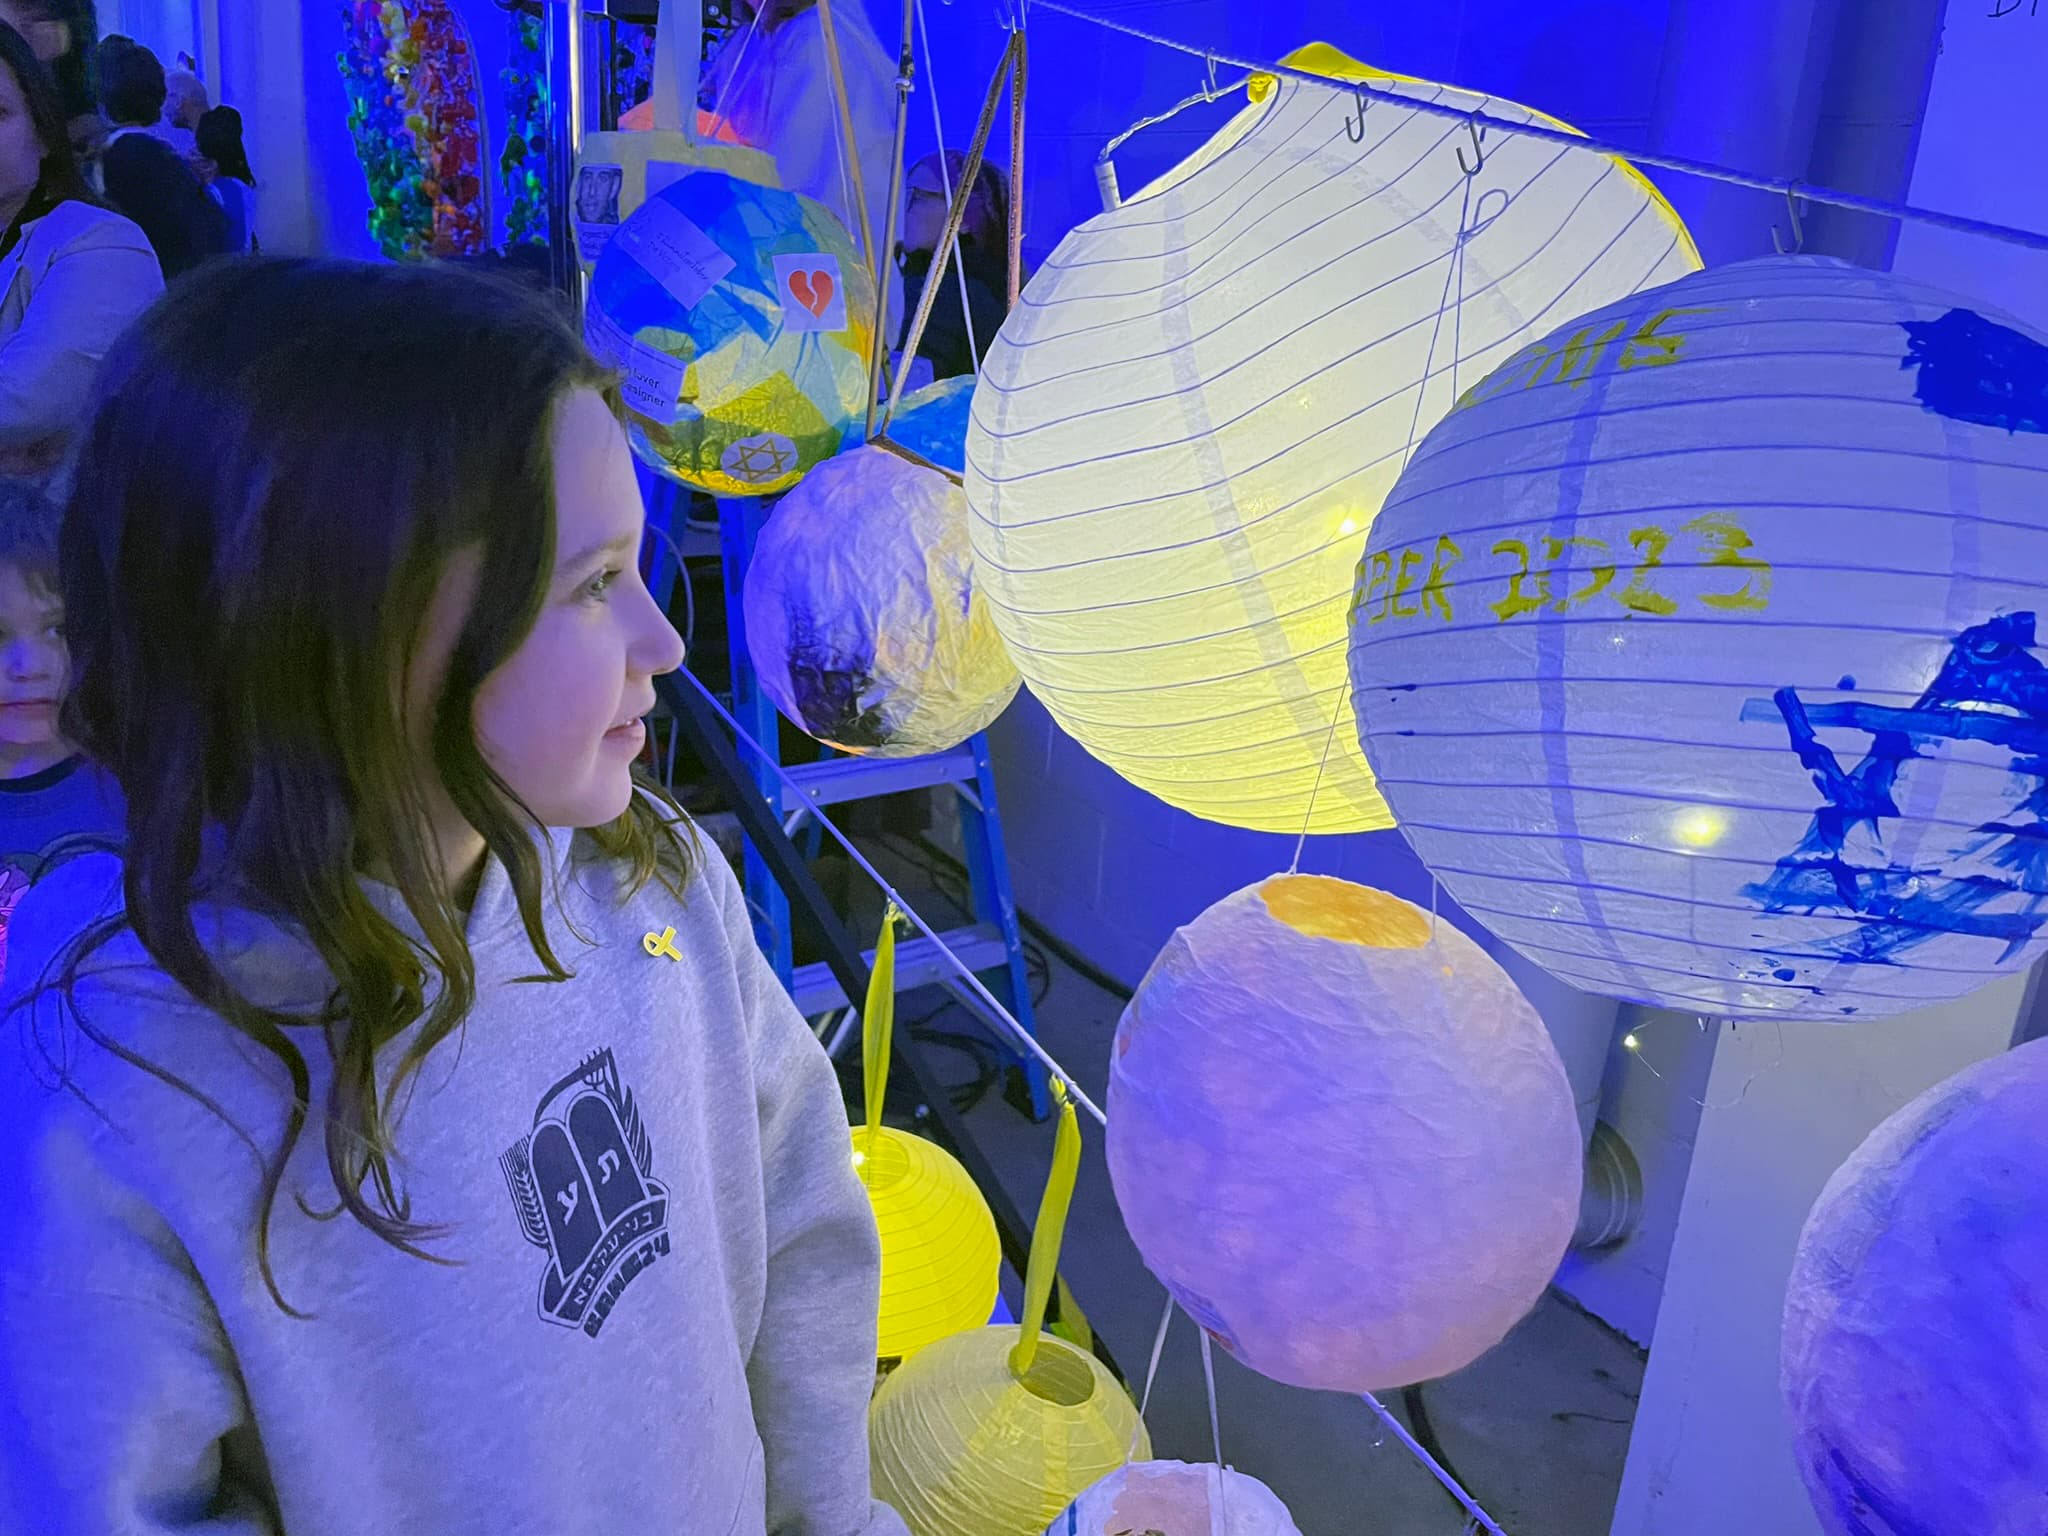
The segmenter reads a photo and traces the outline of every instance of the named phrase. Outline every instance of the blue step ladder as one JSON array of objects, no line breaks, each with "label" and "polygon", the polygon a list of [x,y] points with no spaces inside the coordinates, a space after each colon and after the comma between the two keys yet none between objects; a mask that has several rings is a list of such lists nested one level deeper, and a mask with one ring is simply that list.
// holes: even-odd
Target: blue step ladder
[{"label": "blue step ladder", "polygon": [[[919,758],[881,759],[844,755],[824,747],[818,760],[783,767],[794,789],[750,748],[740,752],[760,794],[792,835],[809,818],[828,807],[949,784],[958,801],[972,912],[969,923],[939,934],[944,947],[974,972],[1026,1030],[1036,1034],[1020,921],[1011,887],[993,768],[984,732],[949,751]],[[771,504],[760,498],[720,499],[718,541],[724,586],[732,684],[732,715],[759,746],[779,756],[780,715],[759,681],[747,643],[742,600],[745,576]],[[803,1014],[810,1019],[856,1004],[825,962],[794,965],[790,901],[751,838],[744,848],[743,881],[759,944]],[[1018,1050],[931,940],[920,936],[898,942],[895,976],[899,993],[930,985],[942,985],[985,1021],[996,1044],[1024,1070],[1034,1116],[1044,1120],[1053,1108],[1045,1071],[1039,1060]],[[642,470],[650,523],[673,531],[687,501],[675,486]],[[665,574],[674,562],[654,561],[665,576],[653,595],[667,607],[672,587]]]}]

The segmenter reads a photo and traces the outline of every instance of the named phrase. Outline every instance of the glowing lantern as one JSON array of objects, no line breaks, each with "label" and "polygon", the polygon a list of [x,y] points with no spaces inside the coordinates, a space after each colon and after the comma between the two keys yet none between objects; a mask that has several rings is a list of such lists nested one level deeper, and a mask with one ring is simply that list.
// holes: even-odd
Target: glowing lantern
[{"label": "glowing lantern", "polygon": [[880,1124],[887,1081],[895,1001],[895,908],[885,913],[863,1017],[866,1124],[852,1128],[853,1160],[875,1213],[882,1249],[878,1355],[884,1359],[909,1357],[936,1340],[988,1322],[999,1290],[1001,1251],[994,1220],[985,1200],[959,1161],[933,1143]]},{"label": "glowing lantern", "polygon": [[884,448],[866,445],[819,466],[778,504],[763,530],[747,573],[744,595],[747,641],[763,686],[786,716],[812,735],[848,752],[885,757],[913,756],[950,749],[990,724],[1013,698],[1020,681],[972,581],[965,499],[951,481]]},{"label": "glowing lantern", "polygon": [[1283,1503],[1261,1482],[1231,1469],[1169,1461],[1134,1464],[1115,1472],[1086,1492],[1045,1530],[1043,1536],[1218,1536],[1301,1536]]},{"label": "glowing lantern", "polygon": [[1572,321],[1478,385],[1420,447],[1376,525],[1359,571],[1350,659],[1363,743],[1410,844],[1465,909],[1557,976],[1594,992],[1707,1014],[1840,1018],[1892,1013],[1960,994],[2039,955],[2048,903],[2048,665],[2037,644],[2037,618],[2048,606],[2048,349],[2039,338],[1924,285],[1819,258],[1776,258],[1718,268]]},{"label": "glowing lantern", "polygon": [[873,282],[830,213],[808,199],[708,170],[695,170],[654,194],[621,224],[595,264],[586,311],[586,338],[596,356],[621,370],[632,446],[649,465],[694,488],[728,496],[786,491],[811,467],[859,438],[866,419],[868,347],[874,312]]},{"label": "glowing lantern", "polygon": [[1135,1456],[1150,1456],[1149,1439],[1128,1394],[1097,1359],[1040,1333],[1079,1160],[1079,1133],[1072,1104],[1062,1094],[1059,1140],[1033,1243],[1022,1325],[979,1328],[932,1344],[887,1377],[869,1413],[873,1492],[902,1515],[915,1536],[1039,1536],[1048,1521],[1086,1488]]},{"label": "glowing lantern", "polygon": [[1792,1271],[1783,1329],[1782,1382],[1794,1433],[1794,1456],[1828,1536],[1915,1532],[2031,1536],[2048,1527],[2048,1180],[2048,1041],[2037,1041],[1981,1063],[1928,1091],[1881,1125],[1828,1183],[1808,1220]]},{"label": "glowing lantern", "polygon": [[[1201,817],[1255,829],[1342,832],[1392,824],[1353,738],[1344,683],[1345,607],[1357,552],[1408,451],[1464,386],[1568,315],[1667,280],[1699,265],[1681,223],[1640,174],[1612,158],[1515,137],[1487,144],[1475,178],[1466,128],[1383,101],[1362,108],[1346,87],[1266,81],[1247,110],[1163,181],[1073,230],[1035,277],[990,349],[975,396],[966,475],[978,577],[1024,679],[1069,735],[1136,785]],[[1513,104],[1374,72],[1320,46],[1288,61],[1316,72],[1518,119],[1552,121]]]},{"label": "glowing lantern", "polygon": [[1492,1347],[1538,1300],[1566,1250],[1579,1211],[1581,1148],[1575,1105],[1561,1062],[1540,1018],[1498,965],[1454,927],[1389,894],[1320,876],[1279,875],[1231,895],[1177,932],[1155,962],[1117,1027],[1109,1088],[1107,1160],[1126,1225],[1148,1265],[1190,1315],[1247,1366],[1288,1384],[1354,1393],[1448,1375]]}]

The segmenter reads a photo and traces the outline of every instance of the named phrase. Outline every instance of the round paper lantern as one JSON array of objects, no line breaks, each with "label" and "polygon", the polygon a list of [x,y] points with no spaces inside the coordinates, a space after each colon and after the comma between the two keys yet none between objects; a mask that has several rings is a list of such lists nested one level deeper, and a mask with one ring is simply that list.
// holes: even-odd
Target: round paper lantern
[{"label": "round paper lantern", "polygon": [[1231,1469],[1170,1461],[1133,1464],[1114,1473],[1087,1491],[1045,1529],[1043,1536],[1301,1536],[1284,1505],[1263,1483]]},{"label": "round paper lantern", "polygon": [[1718,268],[1572,321],[1480,384],[1421,446],[1371,533],[1355,596],[1350,664],[1363,743],[1410,844],[1465,910],[1560,978],[1593,992],[1700,1013],[1839,1019],[1885,1014],[1957,995],[2038,955],[2048,904],[2048,670],[2035,633],[2048,587],[2048,351],[2039,337],[1922,284],[1820,258],[1775,258]]},{"label": "round paper lantern", "polygon": [[847,752],[886,757],[915,756],[949,749],[989,725],[1013,698],[1020,682],[973,581],[964,497],[946,477],[877,446],[863,446],[818,467],[774,509],[758,542],[743,591],[748,644],[763,686],[785,715],[812,735]]},{"label": "round paper lantern", "polygon": [[1190,1315],[1244,1364],[1286,1384],[1356,1393],[1448,1375],[1488,1350],[1538,1301],[1566,1250],[1578,1215],[1582,1151],[1575,1104],[1561,1061],[1539,1016],[1494,960],[1460,932],[1398,897],[1324,876],[1280,875],[1231,895],[1174,934],[1119,1021],[1109,1084],[1107,1156],[1123,1219],[1148,1265]]},{"label": "round paper lantern", "polygon": [[999,1292],[1001,1248],[992,1213],[975,1183],[955,1158],[930,1141],[885,1126],[872,1132],[859,1125],[852,1128],[853,1159],[876,1215],[882,1248],[879,1357],[907,1358],[940,1338],[987,1324]]},{"label": "round paper lantern", "polygon": [[1976,1065],[1928,1091],[1883,1123],[1827,1184],[1803,1232],[1788,1291],[1782,1347],[1782,1382],[1794,1433],[1794,1454],[1823,1527],[1832,1536],[1907,1533],[2033,1536],[2048,1528],[2048,1138],[2048,1041],[2037,1041]]},{"label": "round paper lantern", "polygon": [[[1024,679],[1070,736],[1133,783],[1195,815],[1252,829],[1343,832],[1392,824],[1345,716],[1344,616],[1356,554],[1408,451],[1463,387],[1568,315],[1675,277],[1699,263],[1678,219],[1642,177],[1616,159],[1516,137],[1489,143],[1469,193],[1470,238],[1458,243],[1473,151],[1465,128],[1382,101],[1362,110],[1348,88],[1279,80],[1189,161],[1129,201],[1078,226],[1039,271],[991,347],[974,400],[965,474],[979,579]],[[1302,68],[1509,117],[1551,121],[1510,103],[1373,72],[1321,47],[1289,60]]]},{"label": "round paper lantern", "polygon": [[873,1493],[902,1514],[914,1536],[1034,1536],[1077,1495],[1133,1456],[1150,1457],[1149,1440],[1130,1397],[1098,1360],[1049,1337],[1041,1338],[1036,1359],[1021,1380],[1011,1371],[1010,1354],[1022,1335],[1018,1326],[999,1326],[958,1334],[932,1344],[890,1375],[877,1393],[869,1417]]},{"label": "round paper lantern", "polygon": [[685,485],[724,496],[783,492],[864,430],[874,295],[871,278],[832,214],[804,197],[699,168],[659,190],[620,223],[596,260],[586,310],[586,338],[595,356],[620,370],[632,444],[642,460]]}]

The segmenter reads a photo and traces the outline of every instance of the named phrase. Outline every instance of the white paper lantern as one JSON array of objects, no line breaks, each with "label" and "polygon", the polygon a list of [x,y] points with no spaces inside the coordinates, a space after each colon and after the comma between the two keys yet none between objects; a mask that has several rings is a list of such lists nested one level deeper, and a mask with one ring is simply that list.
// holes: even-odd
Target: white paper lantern
[{"label": "white paper lantern", "polygon": [[1118,1026],[1109,1086],[1107,1159],[1124,1221],[1147,1263],[1189,1314],[1247,1366],[1291,1385],[1354,1392],[1409,1384],[1455,1371],[1491,1347],[1537,1302],[1564,1254],[1576,1221],[1582,1173],[1576,1103],[1546,1027],[1503,970],[1456,928],[1389,894],[1325,877],[1288,875],[1236,892],[1178,931],[1155,962]]},{"label": "white paper lantern", "polygon": [[2038,955],[2048,904],[2048,672],[2035,633],[2048,591],[2048,350],[2038,338],[1925,285],[1819,258],[1780,258],[1721,267],[1575,320],[1483,383],[1422,445],[1375,527],[1358,575],[1350,661],[1364,746],[1411,844],[1463,908],[1560,978],[1597,993],[1705,1013],[1837,1019],[1886,1014],[1957,995]]},{"label": "white paper lantern", "polygon": [[882,448],[867,445],[820,465],[777,505],[758,542],[743,591],[748,644],[763,686],[786,716],[810,734],[845,751],[882,757],[915,756],[954,747],[992,722],[1014,697],[1020,681],[972,579],[965,499],[950,480]]},{"label": "white paper lantern", "polygon": [[[1344,610],[1360,543],[1408,452],[1463,387],[1567,315],[1673,278],[1699,264],[1680,222],[1639,173],[1611,158],[1524,139],[1491,140],[1469,192],[1472,233],[1454,270],[1472,152],[1464,126],[1379,101],[1364,110],[1364,142],[1353,141],[1359,105],[1346,87],[1277,81],[1194,157],[1154,186],[1074,229],[1037,274],[991,347],[975,396],[966,457],[978,576],[1024,678],[1068,734],[1132,782],[1199,816],[1244,827],[1299,832],[1340,832],[1392,824],[1354,740],[1344,682]],[[1289,63],[1511,118],[1551,121],[1513,104],[1375,72],[1319,47]]]},{"label": "white paper lantern", "polygon": [[1828,1183],[1807,1222],[1791,1276],[1784,1322],[1782,1376],[1799,1468],[1828,1535],[2035,1536],[2048,1528],[2048,1041],[2038,1041],[1978,1064],[1922,1095],[1881,1125]]},{"label": "white paper lantern", "polygon": [[1262,1482],[1232,1469],[1158,1460],[1124,1467],[1090,1488],[1047,1527],[1044,1536],[1301,1536],[1284,1505]]}]

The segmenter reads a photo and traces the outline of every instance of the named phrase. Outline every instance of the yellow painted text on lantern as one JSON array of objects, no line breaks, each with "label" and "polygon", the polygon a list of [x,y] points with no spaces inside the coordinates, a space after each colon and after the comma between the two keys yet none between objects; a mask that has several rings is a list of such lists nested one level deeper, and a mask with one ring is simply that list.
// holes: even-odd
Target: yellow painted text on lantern
[{"label": "yellow painted text on lantern", "polygon": [[[1739,584],[1692,593],[1692,601],[1711,612],[1760,611],[1768,606],[1774,578],[1771,563],[1752,554],[1754,540],[1745,528],[1726,515],[1706,514],[1679,525],[1677,532],[1687,536],[1683,559],[1665,563],[1674,542],[1672,530],[1649,524],[1628,532],[1628,580],[1618,583],[1623,561],[1611,558],[1611,541],[1591,536],[1558,536],[1533,530],[1494,541],[1487,554],[1500,566],[1496,578],[1463,578],[1486,583],[1484,606],[1500,623],[1544,612],[1567,615],[1599,600],[1628,616],[1665,617],[1677,614],[1684,604],[1669,588],[1668,577],[1681,570],[1740,577]],[[1359,565],[1350,612],[1353,621],[1363,612],[1367,623],[1435,616],[1446,623],[1455,620],[1453,573],[1465,552],[1446,535],[1432,544],[1370,552]]]},{"label": "yellow painted text on lantern", "polygon": [[1559,382],[1578,389],[1606,368],[1626,370],[1644,366],[1665,366],[1680,360],[1687,334],[1665,328],[1677,318],[1715,312],[1712,307],[1662,309],[1628,336],[1628,319],[1619,319],[1597,333],[1591,326],[1582,328],[1555,346],[1545,343],[1531,344],[1458,398],[1452,414],[1509,390],[1519,377],[1522,390]]},{"label": "yellow painted text on lantern", "polygon": [[1259,887],[1259,895],[1272,916],[1303,934],[1376,948],[1420,948],[1429,941],[1429,920],[1418,907],[1386,893],[1328,877],[1291,875],[1272,878]]}]

